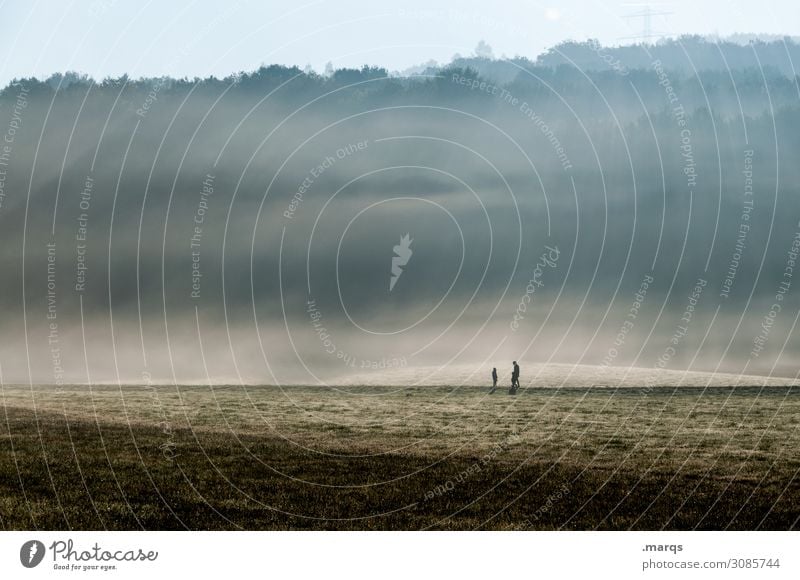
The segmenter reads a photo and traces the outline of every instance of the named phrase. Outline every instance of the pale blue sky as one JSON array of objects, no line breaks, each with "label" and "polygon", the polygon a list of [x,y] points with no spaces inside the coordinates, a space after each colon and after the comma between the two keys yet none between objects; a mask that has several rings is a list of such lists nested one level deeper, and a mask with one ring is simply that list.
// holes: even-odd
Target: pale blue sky
[{"label": "pale blue sky", "polygon": [[[223,2],[209,0],[158,2],[143,0],[87,0],[83,2],[0,0],[0,84],[5,85],[11,78],[23,76],[47,76],[55,71],[76,70],[100,78],[128,73],[134,76],[223,76],[235,71],[251,70],[263,63],[310,65],[320,71],[328,60],[339,66],[378,64],[395,71],[432,59],[447,61],[454,53],[469,54],[481,38],[488,41],[497,56],[525,55],[531,57],[564,39],[599,38],[603,43],[619,44],[621,38],[641,31],[641,22],[622,18],[638,9],[629,5],[637,0],[490,0],[410,0],[402,2],[350,0],[230,0]],[[653,9],[673,12],[668,18],[653,17],[653,29],[674,35],[688,33],[729,35],[738,32],[800,35],[800,3],[795,0],[673,0],[653,5]]]}]

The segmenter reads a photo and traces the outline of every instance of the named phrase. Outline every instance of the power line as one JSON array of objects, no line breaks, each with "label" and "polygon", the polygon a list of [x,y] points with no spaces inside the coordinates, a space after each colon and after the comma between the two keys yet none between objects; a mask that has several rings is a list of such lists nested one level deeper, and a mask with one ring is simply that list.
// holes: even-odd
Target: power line
[{"label": "power line", "polygon": [[643,42],[647,42],[654,38],[659,38],[665,36],[665,33],[658,32],[654,32],[652,26],[652,16],[668,16],[673,14],[673,12],[662,10],[653,10],[654,5],[650,3],[631,3],[622,5],[631,8],[639,8],[636,12],[622,16],[626,19],[641,19],[642,29],[642,34],[623,37],[619,40],[639,40]]}]

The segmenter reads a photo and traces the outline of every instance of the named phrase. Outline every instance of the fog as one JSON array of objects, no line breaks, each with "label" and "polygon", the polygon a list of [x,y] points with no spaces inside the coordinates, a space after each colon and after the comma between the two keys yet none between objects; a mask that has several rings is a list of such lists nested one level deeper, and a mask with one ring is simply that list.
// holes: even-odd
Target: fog
[{"label": "fog", "polygon": [[[716,43],[687,39],[662,45],[655,54],[645,48],[612,49],[593,44],[558,47],[537,61],[465,59],[409,77],[395,77],[378,67],[337,71],[328,77],[276,65],[222,79],[89,79],[73,74],[18,80],[0,94],[0,306],[0,365],[3,383],[167,382],[190,383],[323,383],[376,372],[392,383],[392,368],[510,367],[511,361],[754,374],[794,377],[798,363],[796,254],[800,246],[799,79],[792,73],[797,44],[779,42],[722,49]],[[408,233],[410,253],[390,291],[395,248]]]}]

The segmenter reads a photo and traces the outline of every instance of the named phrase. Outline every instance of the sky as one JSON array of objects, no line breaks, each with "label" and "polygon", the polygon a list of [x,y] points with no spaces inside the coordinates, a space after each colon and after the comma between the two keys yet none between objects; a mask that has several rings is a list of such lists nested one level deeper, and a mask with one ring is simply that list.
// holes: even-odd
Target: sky
[{"label": "sky", "polygon": [[[55,72],[74,70],[99,79],[127,74],[135,78],[168,75],[176,77],[217,76],[256,69],[263,64],[309,65],[321,72],[329,60],[336,68],[372,64],[398,71],[433,59],[445,63],[455,54],[470,55],[480,40],[486,40],[497,57],[517,55],[531,57],[564,40],[595,38],[606,44],[619,44],[642,32],[642,18],[625,18],[641,10],[641,3],[624,1],[572,0],[547,1],[517,0],[476,1],[472,0],[407,0],[403,2],[340,0],[233,0],[226,2],[203,0],[169,2],[108,0],[15,2],[0,1],[0,20],[4,27],[0,39],[0,86],[20,77],[46,77]],[[743,0],[673,0],[667,3],[651,3],[652,10],[671,13],[667,16],[652,16],[652,30],[666,35],[750,33],[800,35],[800,4],[791,0],[766,0],[756,3]]]}]

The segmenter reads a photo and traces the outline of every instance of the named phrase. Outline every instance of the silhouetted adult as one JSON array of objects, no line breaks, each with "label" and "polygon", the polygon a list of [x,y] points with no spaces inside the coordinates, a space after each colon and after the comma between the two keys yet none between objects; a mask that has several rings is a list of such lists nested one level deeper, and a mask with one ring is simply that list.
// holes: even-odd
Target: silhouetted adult
[{"label": "silhouetted adult", "polygon": [[490,394],[494,393],[496,389],[497,386],[498,376],[496,368],[493,368],[492,373],[493,386],[490,392]]},{"label": "silhouetted adult", "polygon": [[517,389],[519,376],[519,367],[516,361],[513,361],[513,368],[511,378],[511,384],[510,393],[515,394]]}]

